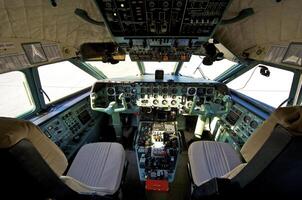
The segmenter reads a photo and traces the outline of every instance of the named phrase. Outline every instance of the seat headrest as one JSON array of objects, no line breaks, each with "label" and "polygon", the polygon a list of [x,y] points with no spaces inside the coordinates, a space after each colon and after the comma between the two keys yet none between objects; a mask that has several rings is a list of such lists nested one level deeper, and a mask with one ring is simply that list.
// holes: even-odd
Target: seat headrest
[{"label": "seat headrest", "polygon": [[31,142],[43,158],[57,175],[62,175],[65,170],[66,170],[68,163],[66,158],[64,154],[57,145],[50,140],[40,129],[40,128],[31,122],[17,119],[11,118],[0,117],[0,149],[6,149],[12,147],[17,144],[20,140],[26,139]]},{"label": "seat headrest", "polygon": [[30,138],[33,133],[38,131],[36,126],[30,122],[25,121],[17,119],[10,118],[0,117],[0,148],[9,148],[13,146],[21,140],[24,139],[30,139]]},{"label": "seat headrest", "polygon": [[273,114],[273,115],[276,119],[277,123],[278,123],[288,130],[292,131],[292,133],[290,134],[297,135],[302,135],[302,106],[291,106],[293,107],[288,107],[280,108],[276,109],[276,110]]}]

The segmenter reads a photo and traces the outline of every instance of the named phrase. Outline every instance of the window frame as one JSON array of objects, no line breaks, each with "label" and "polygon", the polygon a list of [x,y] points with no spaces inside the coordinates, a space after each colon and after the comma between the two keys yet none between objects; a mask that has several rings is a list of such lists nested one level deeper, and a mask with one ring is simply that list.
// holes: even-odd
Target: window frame
[{"label": "window frame", "polygon": [[143,67],[144,71],[144,75],[155,75],[155,71],[154,73],[147,73],[146,71],[146,67],[144,63],[147,62],[159,62],[164,63],[171,62],[175,62],[175,65],[174,65],[172,70],[171,73],[165,73],[165,75],[174,75],[175,73],[176,68],[178,67],[179,63],[178,61],[166,61],[168,62],[164,61],[142,61],[140,62]]},{"label": "window frame", "polygon": [[34,89],[36,92],[38,101],[40,106],[38,111],[46,111],[50,109],[56,105],[72,99],[77,96],[81,95],[87,92],[91,89],[91,85],[78,91],[65,96],[50,103],[46,103],[44,99],[44,95],[40,90],[42,87],[40,78],[38,70],[39,67],[43,67],[43,66],[62,62],[67,61],[74,65],[76,67],[83,71],[83,72],[88,74],[93,77],[97,79],[95,80],[105,79],[99,74],[88,67],[82,61],[74,59],[66,59],[55,62],[49,63],[43,64],[45,65],[40,65],[30,69],[31,71],[32,77],[34,81]]},{"label": "window frame", "polygon": [[[81,65],[78,61],[75,61],[79,59],[70,59],[70,63],[71,62],[76,65],[78,65],[77,62],[83,67],[84,65],[85,71],[88,67],[90,69],[87,71],[94,71],[94,72],[99,78],[100,79],[110,79],[113,77],[107,77],[107,75],[99,68],[87,62],[99,62],[101,63],[103,61],[92,61],[94,60],[88,61],[90,60],[85,61],[81,61]],[[140,77],[141,75],[145,75],[145,69],[143,64],[142,63],[142,62],[135,61],[131,61],[130,56],[128,53],[126,56],[126,60],[128,55],[131,62],[136,62],[136,66],[140,73],[139,72]],[[116,77],[113,79],[117,78],[120,79],[125,77],[117,77]],[[123,62],[125,61],[121,61],[119,62]],[[105,63],[108,64],[110,63]],[[126,77],[128,76],[124,76]],[[74,62],[76,63],[73,63]]]},{"label": "window frame", "polygon": [[[31,96],[34,107],[32,110],[26,113],[16,116],[16,118],[25,119],[25,120],[29,120],[38,115],[50,109],[55,105],[60,104],[64,102],[72,99],[89,91],[90,87],[85,88],[69,95],[68,95],[49,104],[45,103],[43,94],[39,91],[41,87],[40,76],[39,78],[38,68],[44,66],[44,65],[53,64],[61,62],[68,61],[74,65],[76,67],[77,67],[98,80],[104,79],[106,77],[102,77],[102,75],[96,68],[96,72],[88,66],[85,65],[85,63],[78,59],[73,58],[75,59],[65,59],[49,63],[37,65],[37,66],[24,69],[20,70],[14,70],[24,74],[26,81],[26,87]],[[14,71],[9,71],[12,72]]]}]

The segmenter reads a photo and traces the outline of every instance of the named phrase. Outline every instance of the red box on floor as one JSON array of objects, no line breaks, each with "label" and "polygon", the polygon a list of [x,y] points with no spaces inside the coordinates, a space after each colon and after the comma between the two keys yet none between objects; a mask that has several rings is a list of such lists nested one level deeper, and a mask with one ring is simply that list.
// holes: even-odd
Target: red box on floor
[{"label": "red box on floor", "polygon": [[152,180],[148,179],[146,180],[145,189],[148,190],[161,191],[165,192],[169,191],[169,182],[166,180]]}]

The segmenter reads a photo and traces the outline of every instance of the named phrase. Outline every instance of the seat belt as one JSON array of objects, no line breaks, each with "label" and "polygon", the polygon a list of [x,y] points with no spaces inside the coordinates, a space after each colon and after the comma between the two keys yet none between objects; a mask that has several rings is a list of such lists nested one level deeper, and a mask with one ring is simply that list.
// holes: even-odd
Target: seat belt
[{"label": "seat belt", "polygon": [[261,148],[245,167],[243,168],[241,172],[234,177],[231,181],[233,183],[239,183],[240,187],[242,188],[253,181],[275,158],[279,155],[291,140],[292,136],[288,130],[281,126],[282,125],[277,124],[274,129],[271,135],[263,145]]}]

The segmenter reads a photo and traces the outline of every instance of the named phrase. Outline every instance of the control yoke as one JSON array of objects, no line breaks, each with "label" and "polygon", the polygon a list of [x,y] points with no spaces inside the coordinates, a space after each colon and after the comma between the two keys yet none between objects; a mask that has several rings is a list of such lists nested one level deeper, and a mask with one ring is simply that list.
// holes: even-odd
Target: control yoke
[{"label": "control yoke", "polygon": [[189,114],[196,114],[201,115],[205,117],[221,116],[222,115],[228,113],[232,105],[232,101],[230,96],[229,95],[225,95],[222,99],[225,103],[225,109],[223,110],[219,110],[209,104],[205,104],[202,106],[200,106],[204,109],[196,109],[196,102],[198,97],[196,96],[194,96],[191,108]]},{"label": "control yoke", "polygon": [[94,103],[97,97],[98,96],[94,93],[92,93],[90,98],[91,100],[91,106],[92,110],[96,111],[101,112],[107,113],[109,115],[113,115],[115,113],[119,113],[127,110],[128,108],[125,98],[123,93],[122,92],[119,96],[119,100],[123,101],[122,102],[122,106],[124,107],[118,108],[117,106],[117,102],[115,101],[110,102],[107,108],[105,108],[95,107],[95,103]]},{"label": "control yoke", "polygon": [[196,109],[196,106],[197,96],[194,96],[192,106],[190,109],[190,114],[198,114],[198,118],[195,129],[194,134],[196,138],[201,138],[206,123],[208,118],[215,116],[220,116],[229,112],[231,108],[232,104],[232,101],[230,96],[229,95],[225,95],[222,99],[225,104],[225,108],[222,110],[218,108],[215,108],[215,106],[211,106],[210,104],[203,104],[205,105],[201,106],[201,109]]},{"label": "control yoke", "polygon": [[90,97],[91,101],[91,106],[92,110],[106,113],[111,116],[112,120],[112,124],[115,130],[116,136],[118,140],[122,138],[122,133],[123,133],[122,129],[122,125],[119,113],[127,110],[128,108],[125,98],[123,93],[122,92],[119,96],[119,101],[120,99],[122,103],[122,107],[120,108],[117,107],[118,105],[116,101],[114,101],[110,102],[107,108],[96,107],[95,104],[96,99],[97,97],[96,93],[91,93]]}]

